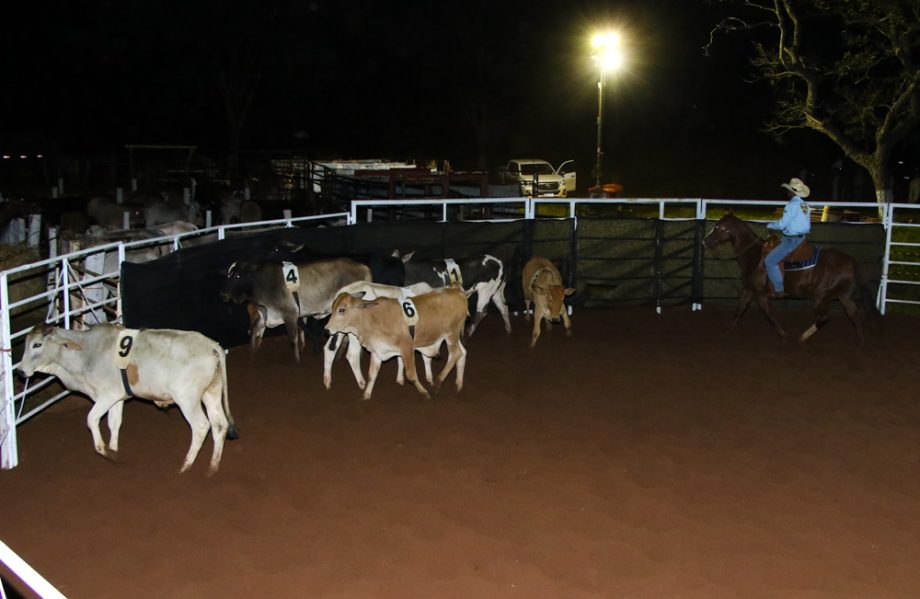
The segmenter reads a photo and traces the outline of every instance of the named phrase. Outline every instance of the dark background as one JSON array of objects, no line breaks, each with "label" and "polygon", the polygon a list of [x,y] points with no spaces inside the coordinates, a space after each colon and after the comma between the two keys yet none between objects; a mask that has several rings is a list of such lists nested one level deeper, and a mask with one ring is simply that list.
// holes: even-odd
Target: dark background
[{"label": "dark background", "polygon": [[[702,0],[613,0],[606,2],[548,2],[453,0],[427,3],[402,1],[305,2],[108,0],[92,2],[5,3],[0,10],[0,88],[0,150],[6,153],[123,152],[124,143],[193,143],[210,155],[223,156],[228,150],[228,129],[219,82],[222,73],[238,83],[245,74],[261,74],[240,140],[243,153],[263,150],[294,152],[316,159],[381,157],[449,160],[455,169],[494,169],[513,156],[543,157],[555,163],[576,158],[582,191],[593,177],[597,79],[588,56],[590,32],[605,22],[622,30],[629,54],[627,70],[609,80],[605,117],[605,180],[624,184],[626,196],[707,197],[784,199],[778,184],[792,176],[805,176],[816,196],[831,199],[831,166],[843,154],[817,133],[796,132],[780,143],[760,131],[772,105],[768,86],[751,82],[750,41],[741,34],[718,37],[708,58],[702,50],[723,9]],[[852,182],[850,199],[873,200],[871,184],[860,168],[844,163]],[[917,158],[915,139],[896,159],[905,161],[896,174],[906,174]]]}]

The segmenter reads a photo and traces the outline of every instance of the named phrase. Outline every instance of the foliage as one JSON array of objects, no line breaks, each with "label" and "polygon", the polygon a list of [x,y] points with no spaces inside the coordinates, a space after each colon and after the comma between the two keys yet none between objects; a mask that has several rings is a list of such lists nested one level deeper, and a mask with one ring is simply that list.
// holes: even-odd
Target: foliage
[{"label": "foliage", "polygon": [[809,129],[822,134],[839,146],[850,159],[867,169],[873,179],[880,202],[889,198],[891,184],[889,170],[892,151],[920,126],[920,3],[916,0],[718,0],[730,12],[712,32],[742,30],[751,35],[754,51],[752,62],[760,78],[770,84],[775,94],[775,111],[767,129],[779,137],[793,129]]}]

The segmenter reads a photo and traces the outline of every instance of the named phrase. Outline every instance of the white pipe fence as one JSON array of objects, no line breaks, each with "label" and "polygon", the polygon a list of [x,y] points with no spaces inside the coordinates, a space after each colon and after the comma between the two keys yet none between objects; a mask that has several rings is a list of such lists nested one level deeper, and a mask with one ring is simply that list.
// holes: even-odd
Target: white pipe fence
[{"label": "white pipe fence", "polygon": [[[373,210],[439,208],[440,222],[449,222],[451,206],[458,209],[460,219],[465,219],[467,209],[490,209],[500,217],[480,219],[479,223],[540,218],[540,206],[562,205],[567,208],[565,218],[573,219],[577,228],[578,208],[592,205],[657,206],[658,219],[685,220],[717,218],[729,207],[784,206],[784,201],[712,200],[697,198],[621,199],[484,198],[465,199],[354,200],[349,212],[294,218],[288,212],[283,219],[211,227],[187,233],[131,242],[114,242],[57,256],[55,244],[48,259],[0,272],[0,468],[11,469],[18,465],[16,427],[68,394],[66,390],[38,400],[39,404],[24,412],[26,399],[53,385],[52,376],[17,393],[14,383],[15,362],[13,352],[33,327],[17,325],[17,319],[31,310],[43,310],[45,323],[62,323],[65,328],[86,326],[98,322],[119,321],[121,317],[121,299],[118,282],[121,264],[140,252],[163,248],[168,252],[177,250],[187,241],[224,240],[228,233],[251,233],[278,227],[292,227],[296,224],[337,219],[348,225],[356,224],[362,215],[366,222],[373,222]],[[894,241],[896,231],[909,231],[920,227],[920,207],[912,204],[891,204],[826,202],[821,205],[851,210],[861,209],[875,214],[885,229],[885,246],[877,305],[884,315],[887,304],[920,304],[917,300],[890,298],[890,286],[920,286],[920,270],[916,270],[917,280],[891,277],[891,267],[895,266],[909,272],[911,268],[920,269],[920,232],[916,241]],[[62,595],[6,546],[0,543],[0,559],[41,596],[58,597]],[[34,280],[42,281],[46,291],[12,300],[20,287]],[[900,257],[915,249],[917,258],[909,260]],[[899,252],[899,259],[892,259],[892,248]]]},{"label": "white pipe fence", "polygon": [[[669,220],[689,220],[720,216],[726,209],[756,206],[781,207],[784,202],[749,200],[715,200],[696,198],[582,199],[518,198],[380,200],[354,200],[349,212],[294,218],[287,213],[284,218],[259,222],[217,226],[181,234],[128,242],[114,242],[65,254],[7,270],[0,273],[0,437],[0,467],[7,469],[17,466],[16,427],[67,394],[64,390],[25,412],[26,398],[51,385],[49,378],[28,389],[15,391],[13,372],[16,365],[12,350],[23,342],[32,326],[18,327],[14,325],[20,313],[47,308],[45,322],[62,324],[66,328],[87,326],[99,322],[120,321],[121,301],[118,284],[121,263],[154,250],[163,253],[180,249],[185,242],[221,240],[234,233],[246,233],[309,222],[339,220],[350,226],[360,220],[372,222],[374,209],[422,210],[423,215],[439,217],[440,222],[449,222],[451,208],[455,208],[460,219],[476,209],[490,209],[499,218],[483,218],[488,222],[541,218],[541,207],[564,206],[564,218],[579,219],[579,208],[601,205],[657,206],[657,218]],[[920,278],[891,277],[892,266],[904,269],[920,268],[920,232],[917,241],[896,241],[896,232],[920,227],[920,207],[910,204],[892,204],[827,202],[823,205],[849,210],[860,209],[877,218],[885,228],[886,238],[877,306],[883,314],[888,304],[920,304],[917,300],[888,297],[891,286],[920,286]],[[16,292],[27,280],[49,280],[46,291],[24,297]],[[917,248],[918,259],[892,259],[892,249],[903,254]]]}]

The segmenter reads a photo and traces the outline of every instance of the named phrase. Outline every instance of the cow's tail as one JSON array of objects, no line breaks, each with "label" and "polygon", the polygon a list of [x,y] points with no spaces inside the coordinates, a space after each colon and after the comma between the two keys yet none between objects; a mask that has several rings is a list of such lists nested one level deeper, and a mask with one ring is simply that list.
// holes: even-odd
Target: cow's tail
[{"label": "cow's tail", "polygon": [[215,349],[219,362],[219,368],[221,372],[222,392],[222,404],[229,426],[227,433],[227,439],[234,440],[239,438],[238,429],[237,429],[229,407],[228,386],[228,381],[226,363],[226,351],[218,344]]}]

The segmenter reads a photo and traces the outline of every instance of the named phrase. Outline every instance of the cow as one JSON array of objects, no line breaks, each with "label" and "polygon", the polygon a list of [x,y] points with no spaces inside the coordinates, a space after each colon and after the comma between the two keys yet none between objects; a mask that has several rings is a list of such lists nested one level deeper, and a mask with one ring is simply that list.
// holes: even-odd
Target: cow
[{"label": "cow", "polygon": [[197,201],[191,200],[181,205],[170,202],[164,196],[164,199],[155,201],[146,205],[143,210],[145,227],[151,229],[161,225],[178,221],[182,221],[197,224],[203,224],[203,219],[201,215],[201,208]]},{"label": "cow", "polygon": [[[218,343],[197,332],[162,329],[131,330],[110,324],[101,324],[82,331],[64,329],[47,325],[35,328],[26,336],[25,351],[18,373],[26,377],[41,372],[57,376],[66,388],[87,395],[94,403],[87,417],[87,425],[91,431],[96,452],[109,459],[117,454],[124,401],[133,396],[152,401],[161,409],[175,402],[191,427],[193,440],[179,472],[189,471],[210,429],[214,444],[208,474],[214,474],[219,468],[225,437],[236,440],[238,433],[229,409],[225,352]],[[107,449],[99,428],[99,420],[106,413],[111,437]]]},{"label": "cow", "polygon": [[[450,259],[440,260],[424,260],[412,261],[413,251],[401,257],[405,267],[405,285],[424,282],[434,287],[441,287],[456,283],[462,286],[468,295],[477,294],[477,303],[476,312],[467,331],[467,336],[471,336],[486,314],[485,310],[491,300],[501,314],[507,334],[511,332],[510,317],[504,295],[506,284],[506,274],[503,261],[496,257],[486,254],[456,261]],[[398,251],[394,251],[394,256],[398,256]]]},{"label": "cow", "polygon": [[368,379],[363,395],[364,400],[370,399],[382,361],[399,356],[405,364],[406,376],[424,398],[430,399],[430,395],[417,378],[414,354],[416,350],[429,358],[436,356],[442,343],[446,341],[448,348],[448,360],[433,386],[436,394],[452,369],[456,366],[456,383],[458,392],[462,390],[467,351],[461,341],[467,313],[467,295],[458,284],[413,297],[410,303],[382,297],[370,301],[345,293],[336,297],[326,329],[330,333],[348,333],[356,336],[360,344],[371,353]]},{"label": "cow", "polygon": [[328,258],[294,262],[283,262],[275,260],[243,261],[233,263],[228,270],[221,292],[222,300],[229,302],[252,304],[259,313],[255,318],[250,310],[250,344],[254,352],[259,347],[266,328],[271,328],[284,324],[293,349],[295,361],[300,363],[300,351],[305,343],[303,333],[298,326],[298,322],[309,317],[322,318],[328,315],[337,290],[353,281],[371,281],[371,272],[368,267],[348,258]]},{"label": "cow", "polygon": [[534,256],[524,266],[522,273],[522,285],[524,294],[525,312],[529,311],[532,302],[534,306],[533,313],[533,327],[530,348],[534,347],[541,333],[541,324],[543,319],[547,319],[547,326],[551,327],[553,322],[563,321],[567,336],[571,336],[571,323],[564,301],[564,297],[573,294],[575,289],[563,287],[561,274],[552,262],[545,258]]},{"label": "cow", "polygon": [[[336,297],[345,293],[368,300],[386,297],[395,299],[410,298],[433,291],[432,287],[426,283],[419,283],[406,287],[399,287],[370,282],[357,281],[338,289]],[[324,348],[324,367],[323,384],[327,390],[331,388],[331,374],[332,364],[340,343],[347,344],[347,360],[358,384],[361,389],[365,389],[366,383],[360,367],[360,344],[348,339],[348,335],[339,333],[330,337]],[[423,355],[428,383],[432,382],[430,359]],[[398,362],[397,382],[403,385],[403,364],[401,358],[397,358]]]},{"label": "cow", "polygon": [[143,222],[143,216],[141,208],[134,204],[117,204],[104,197],[94,197],[89,200],[86,208],[87,214],[95,223],[108,230],[112,231],[124,228],[124,213],[129,213],[129,227],[137,226]]}]

